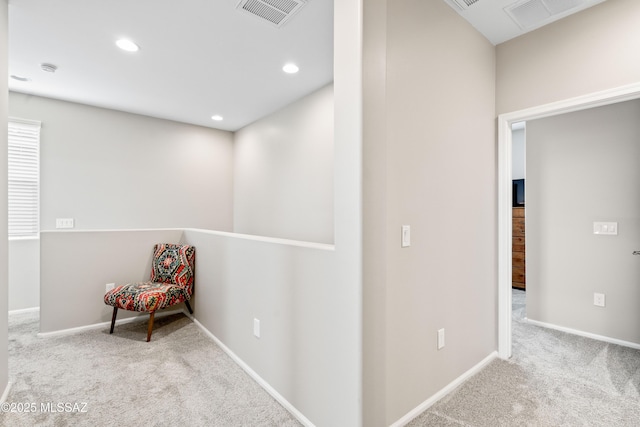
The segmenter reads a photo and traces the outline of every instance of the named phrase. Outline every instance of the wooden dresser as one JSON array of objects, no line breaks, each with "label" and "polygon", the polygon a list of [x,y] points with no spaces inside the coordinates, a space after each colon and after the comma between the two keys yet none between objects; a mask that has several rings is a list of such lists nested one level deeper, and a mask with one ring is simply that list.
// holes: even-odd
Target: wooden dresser
[{"label": "wooden dresser", "polygon": [[525,207],[514,207],[512,210],[512,287],[525,290],[526,285],[525,252]]}]

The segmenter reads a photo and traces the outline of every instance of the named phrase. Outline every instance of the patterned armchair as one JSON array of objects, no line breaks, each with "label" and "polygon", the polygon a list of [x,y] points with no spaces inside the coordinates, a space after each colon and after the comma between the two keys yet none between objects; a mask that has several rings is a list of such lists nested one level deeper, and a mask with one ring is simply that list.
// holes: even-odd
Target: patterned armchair
[{"label": "patterned armchair", "polygon": [[148,324],[147,343],[151,340],[155,311],[180,303],[184,301],[190,313],[193,313],[189,301],[193,291],[195,267],[195,247],[188,245],[166,244],[155,244],[154,249],[151,274],[149,281],[125,284],[114,288],[106,293],[104,297],[104,303],[114,307],[111,324],[110,334],[113,333],[118,308],[131,311],[149,312],[150,316]]}]

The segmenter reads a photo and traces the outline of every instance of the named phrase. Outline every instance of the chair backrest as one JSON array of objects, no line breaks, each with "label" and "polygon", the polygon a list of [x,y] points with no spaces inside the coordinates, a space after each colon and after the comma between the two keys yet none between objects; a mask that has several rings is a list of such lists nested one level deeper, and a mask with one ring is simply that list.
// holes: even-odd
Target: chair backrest
[{"label": "chair backrest", "polygon": [[195,272],[195,247],[190,245],[167,244],[155,244],[150,281],[155,282],[168,283],[183,287],[189,296],[192,292]]}]

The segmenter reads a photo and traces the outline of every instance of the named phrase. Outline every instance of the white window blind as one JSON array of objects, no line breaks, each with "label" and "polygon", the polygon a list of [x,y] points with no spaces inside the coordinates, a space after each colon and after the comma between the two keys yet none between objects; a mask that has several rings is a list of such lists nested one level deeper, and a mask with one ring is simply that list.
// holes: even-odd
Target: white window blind
[{"label": "white window blind", "polygon": [[40,122],[9,118],[8,128],[8,237],[25,237],[38,236],[39,228],[39,158]]}]

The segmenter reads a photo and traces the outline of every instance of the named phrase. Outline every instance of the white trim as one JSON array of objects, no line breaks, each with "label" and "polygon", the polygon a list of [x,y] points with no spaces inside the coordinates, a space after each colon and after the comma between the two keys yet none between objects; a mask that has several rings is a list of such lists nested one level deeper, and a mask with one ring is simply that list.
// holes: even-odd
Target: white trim
[{"label": "white trim", "polygon": [[9,316],[14,315],[25,314],[27,313],[38,312],[40,311],[40,307],[33,307],[29,308],[13,310],[8,311]]},{"label": "white trim", "polygon": [[570,334],[588,338],[595,340],[640,350],[640,344],[608,337],[587,332],[547,323],[525,318],[526,322],[532,325],[560,331]]},{"label": "white trim", "polygon": [[0,395],[0,404],[4,404],[6,401],[8,397],[10,390],[12,386],[12,383],[9,381],[7,384],[3,393],[1,397]]},{"label": "white trim", "polygon": [[[99,323],[55,331],[49,332],[41,332],[37,333],[37,337],[41,338],[45,338],[63,336],[77,334],[82,332],[110,327],[111,321]],[[147,321],[149,317],[142,313],[141,315],[136,316],[119,320],[116,320],[116,325],[121,325],[143,320]],[[156,312],[156,318],[158,318],[180,313],[183,313],[183,310],[177,309],[176,310],[172,310],[160,312]]]},{"label": "white trim", "polygon": [[41,234],[54,233],[92,233],[115,232],[146,232],[169,231],[177,231],[182,232],[185,230],[182,228],[149,228],[145,229],[63,229],[41,230],[40,232]]},{"label": "white trim", "polygon": [[512,340],[511,322],[512,302],[511,288],[512,276],[512,213],[511,209],[512,201],[512,188],[510,184],[512,179],[512,139],[511,122],[505,122],[499,115],[498,126],[499,143],[498,152],[498,285],[498,354],[500,358],[505,359],[511,358]]},{"label": "white trim", "polygon": [[8,117],[8,121],[14,122],[17,123],[29,125],[41,127],[42,125],[41,121],[35,120],[25,119],[13,117],[9,116],[11,117]]},{"label": "white trim", "polygon": [[640,98],[640,82],[633,84],[560,101],[504,114],[498,115],[498,255],[498,355],[505,360],[511,356],[511,239],[511,187],[509,186],[511,178],[511,148],[512,144],[511,125],[517,122],[530,120],[597,107]]},{"label": "white trim", "polygon": [[34,240],[39,240],[39,234],[36,236],[12,236],[8,237],[8,241],[15,241]]},{"label": "white trim", "polygon": [[42,230],[39,233],[92,233],[115,232],[142,232],[165,231],[176,231],[183,232],[188,231],[225,237],[263,242],[281,245],[295,246],[328,251],[335,251],[335,245],[312,242],[292,240],[286,239],[236,233],[204,229],[190,228],[152,228],[148,229],[64,229]]},{"label": "white trim", "polygon": [[209,337],[239,366],[269,394],[286,409],[303,425],[309,427],[315,427],[313,423],[309,420],[296,408],[286,399],[280,394],[265,380],[261,377],[247,364],[231,350],[225,345],[212,333],[194,317],[192,315],[185,312],[184,314],[191,318],[194,323]]},{"label": "white trim", "polygon": [[428,399],[409,412],[390,426],[391,427],[401,427],[406,425],[429,408],[438,401],[447,395],[464,382],[475,375],[491,362],[497,358],[498,354],[494,351],[480,362],[457,378]]},{"label": "white trim", "polygon": [[332,244],[325,244],[312,242],[292,240],[286,239],[244,234],[211,230],[189,228],[185,228],[184,231],[198,232],[200,233],[234,238],[241,239],[250,240],[283,245],[295,246],[321,250],[334,251],[336,247]]}]

